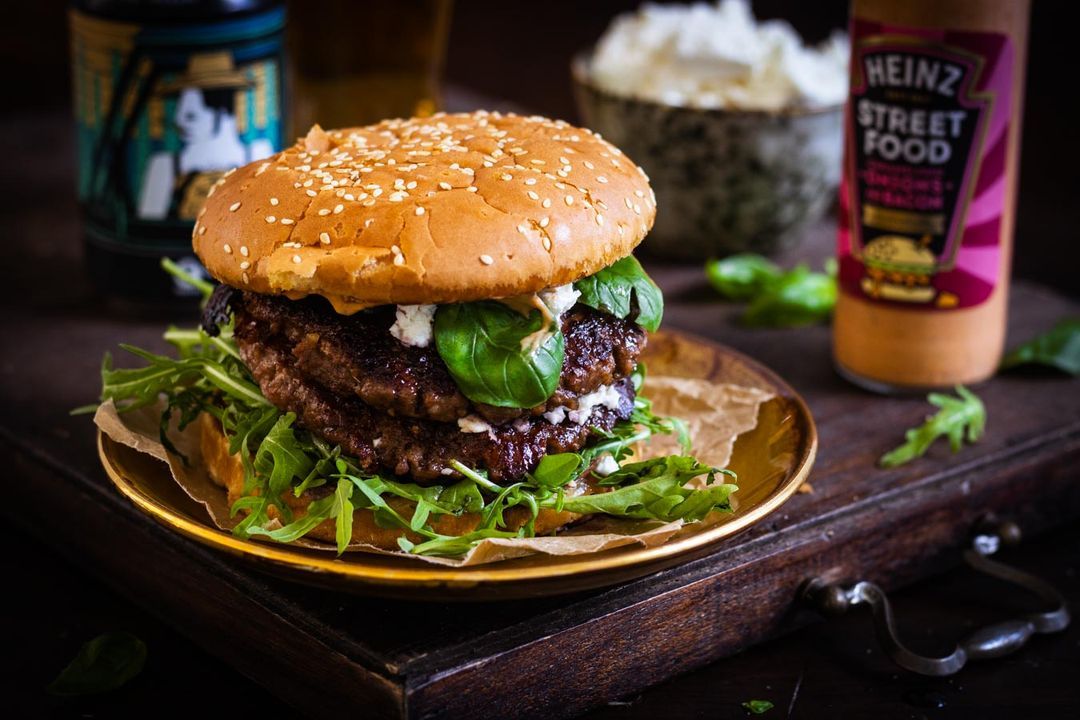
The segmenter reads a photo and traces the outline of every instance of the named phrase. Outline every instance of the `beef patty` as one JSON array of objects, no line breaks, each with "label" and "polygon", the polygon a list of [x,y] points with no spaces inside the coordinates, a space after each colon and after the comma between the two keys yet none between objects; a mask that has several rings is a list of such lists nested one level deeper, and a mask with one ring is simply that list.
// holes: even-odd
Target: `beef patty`
[{"label": "beef patty", "polygon": [[565,338],[565,358],[558,388],[546,404],[530,409],[504,408],[471,402],[461,393],[434,346],[413,348],[400,342],[388,332],[395,319],[394,306],[379,307],[350,316],[339,315],[318,297],[297,301],[252,293],[243,293],[233,297],[237,338],[271,340],[287,348],[300,373],[339,396],[354,396],[370,406],[395,415],[450,422],[474,413],[493,423],[504,423],[527,414],[538,415],[557,406],[575,408],[577,397],[631,375],[647,340],[644,331],[634,322],[614,317],[579,304],[563,315],[562,328]]},{"label": "beef patty", "polygon": [[[390,471],[419,482],[446,481],[451,459],[488,472],[493,482],[513,481],[534,468],[545,454],[578,450],[586,444],[592,426],[606,430],[631,414],[635,392],[629,376],[645,343],[645,334],[637,325],[579,305],[564,315],[565,359],[558,390],[547,404],[528,410],[499,408],[471,403],[461,394],[435,348],[414,348],[401,343],[388,332],[394,320],[393,307],[377,308],[350,316],[340,316],[318,299],[295,301],[250,293],[232,295],[236,338],[242,357],[267,399],[280,409],[296,413],[300,426],[339,446],[369,472]],[[576,409],[578,396],[611,384],[620,396],[617,409],[596,405],[586,423],[550,423],[542,413],[558,405]],[[482,415],[493,424],[489,432],[463,433],[455,421],[471,413]]]},{"label": "beef patty", "polygon": [[530,416],[505,425],[493,426],[489,432],[467,433],[460,431],[457,424],[389,415],[362,402],[354,396],[340,396],[303,374],[289,351],[283,345],[263,342],[238,333],[238,340],[243,358],[267,399],[280,409],[296,413],[302,427],[334,444],[341,445],[345,453],[355,457],[367,472],[387,471],[406,476],[420,483],[446,479],[446,475],[457,475],[449,467],[450,460],[457,460],[472,468],[486,469],[491,479],[497,482],[517,480],[533,469],[545,454],[578,450],[585,445],[592,426],[608,430],[619,420],[628,418],[633,408],[634,390],[631,379],[625,378],[613,384],[620,397],[619,408],[596,407],[585,425],[567,422],[556,425],[541,416]]}]

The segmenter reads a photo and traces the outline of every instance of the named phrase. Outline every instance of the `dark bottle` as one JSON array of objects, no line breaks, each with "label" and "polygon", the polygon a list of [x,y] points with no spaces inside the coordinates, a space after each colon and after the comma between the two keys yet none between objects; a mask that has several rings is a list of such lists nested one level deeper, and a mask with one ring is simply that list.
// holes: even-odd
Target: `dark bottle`
[{"label": "dark bottle", "polygon": [[205,273],[191,252],[191,232],[206,195],[215,181],[230,169],[266,157],[282,148],[285,123],[282,86],[284,7],[282,0],[76,0],[70,12],[74,99],[78,160],[78,194],[83,222],[85,257],[92,280],[106,296],[157,305],[192,295],[192,289],[171,279],[160,268],[161,257],[170,257],[197,274]]}]

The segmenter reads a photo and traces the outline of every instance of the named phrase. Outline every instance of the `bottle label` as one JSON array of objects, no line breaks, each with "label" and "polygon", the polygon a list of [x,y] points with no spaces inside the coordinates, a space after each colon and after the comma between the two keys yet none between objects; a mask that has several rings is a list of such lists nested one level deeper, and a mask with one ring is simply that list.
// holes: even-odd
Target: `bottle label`
[{"label": "bottle label", "polygon": [[78,160],[78,190],[88,240],[111,250],[139,255],[190,254],[190,236],[194,221],[211,187],[227,170],[265,157],[282,148],[282,32],[285,9],[279,7],[268,11],[210,22],[142,25],[99,18],[74,10],[70,12]]},{"label": "bottle label", "polygon": [[1011,117],[1014,52],[1009,36],[1001,34],[897,27],[855,19],[852,24],[851,94],[847,109],[847,137],[838,244],[840,286],[850,294],[904,307],[947,310],[978,305],[987,300],[998,280],[1002,254],[1001,237],[1006,195],[1006,165]]}]

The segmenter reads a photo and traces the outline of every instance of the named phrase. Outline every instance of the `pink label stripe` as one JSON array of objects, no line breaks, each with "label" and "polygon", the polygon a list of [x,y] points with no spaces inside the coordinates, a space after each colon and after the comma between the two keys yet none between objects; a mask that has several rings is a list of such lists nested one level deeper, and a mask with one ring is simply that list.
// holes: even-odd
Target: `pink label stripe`
[{"label": "pink label stripe", "polygon": [[1005,170],[1007,147],[1007,135],[1002,134],[992,146],[988,145],[988,149],[981,162],[978,180],[974,190],[974,198],[977,199],[984,195],[991,187],[1003,177]]},{"label": "pink label stripe", "polygon": [[1000,216],[996,216],[977,225],[968,225],[965,230],[957,258],[963,257],[964,248],[970,246],[975,247],[990,246],[997,247],[999,244]]}]

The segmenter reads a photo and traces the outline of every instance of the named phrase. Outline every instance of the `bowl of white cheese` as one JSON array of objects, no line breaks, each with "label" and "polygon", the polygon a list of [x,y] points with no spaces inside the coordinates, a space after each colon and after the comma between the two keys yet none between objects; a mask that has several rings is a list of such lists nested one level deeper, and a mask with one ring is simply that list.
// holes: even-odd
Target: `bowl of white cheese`
[{"label": "bowl of white cheese", "polygon": [[756,22],[745,0],[723,0],[714,5],[644,5],[636,12],[616,17],[593,50],[575,58],[572,69],[576,99],[585,124],[615,144],[646,171],[657,196],[658,219],[643,248],[654,256],[694,261],[744,251],[772,254],[796,244],[808,226],[820,220],[834,202],[841,175],[844,102],[847,96],[849,47],[845,34],[836,33],[822,44],[808,47],[790,25],[782,21]]}]

